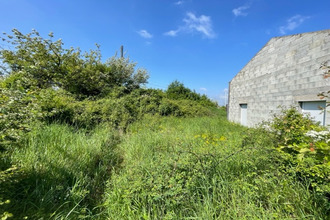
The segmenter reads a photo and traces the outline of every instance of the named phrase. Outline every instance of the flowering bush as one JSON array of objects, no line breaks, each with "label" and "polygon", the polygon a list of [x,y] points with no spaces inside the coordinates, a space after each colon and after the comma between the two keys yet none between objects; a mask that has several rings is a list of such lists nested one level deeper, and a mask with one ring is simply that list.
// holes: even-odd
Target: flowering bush
[{"label": "flowering bush", "polygon": [[312,138],[314,142],[315,140],[316,142],[320,141],[325,141],[326,143],[330,143],[330,132],[325,130],[321,131],[317,131],[311,130],[309,131],[305,134],[305,135]]},{"label": "flowering bush", "polygon": [[280,152],[285,162],[290,165],[285,168],[292,167],[295,173],[301,178],[311,180],[311,186],[316,190],[327,195],[330,199],[330,132],[312,121],[312,120],[298,112],[295,108],[284,110],[282,110],[282,114],[276,115],[270,125],[270,127],[278,142],[277,150]]}]

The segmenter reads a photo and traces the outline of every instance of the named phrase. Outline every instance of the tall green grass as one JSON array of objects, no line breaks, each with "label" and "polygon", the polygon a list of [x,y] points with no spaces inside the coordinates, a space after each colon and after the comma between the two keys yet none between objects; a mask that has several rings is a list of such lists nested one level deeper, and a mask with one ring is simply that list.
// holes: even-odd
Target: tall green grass
[{"label": "tall green grass", "polygon": [[105,196],[103,218],[114,219],[327,219],[329,212],[328,201],[310,190],[308,182],[299,181],[288,174],[281,171],[278,155],[274,150],[273,139],[263,130],[245,128],[227,121],[222,113],[216,117],[192,118],[187,119],[169,118],[148,118],[132,125],[120,146],[123,156],[123,169],[115,173],[108,182]]},{"label": "tall green grass", "polygon": [[110,128],[105,126],[101,126],[89,133],[83,130],[76,131],[71,127],[65,125],[51,124],[53,125],[35,127],[29,134],[24,143],[24,148],[18,149],[14,152],[11,159],[14,171],[12,176],[3,182],[1,182],[3,199],[11,201],[9,203],[0,207],[6,211],[13,214],[14,219],[72,219],[92,217],[97,211],[95,208],[101,199],[106,181],[109,177],[113,169],[118,163],[120,159],[115,153],[114,149],[118,141],[118,135]]},{"label": "tall green grass", "polygon": [[0,172],[0,217],[13,213],[13,219],[192,219],[328,219],[330,207],[328,199],[315,192],[308,181],[303,181],[290,174],[290,169],[283,169],[284,164],[275,147],[276,139],[263,129],[249,129],[227,121],[224,111],[217,111],[216,116],[195,118],[188,118],[149,116],[128,126],[127,133],[120,133],[108,126],[101,125],[92,130],[76,129],[70,126],[57,124],[35,126],[23,141],[22,148],[17,148],[8,159],[12,165],[10,169]]}]

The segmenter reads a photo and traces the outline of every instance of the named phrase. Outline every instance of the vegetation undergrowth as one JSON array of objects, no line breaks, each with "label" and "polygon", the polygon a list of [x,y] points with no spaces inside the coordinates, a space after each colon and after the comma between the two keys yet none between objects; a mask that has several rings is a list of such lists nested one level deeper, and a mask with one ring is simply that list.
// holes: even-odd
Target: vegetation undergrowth
[{"label": "vegetation undergrowth", "polygon": [[291,173],[302,179],[308,179],[311,183],[311,187],[319,193],[324,195],[330,199],[330,131],[316,123],[309,117],[300,113],[296,108],[291,108],[285,109],[285,107],[279,115],[275,115],[273,120],[268,124],[268,128],[274,136],[276,140],[276,148],[280,154],[282,159],[281,160],[285,166],[283,170]]},{"label": "vegetation undergrowth", "polygon": [[100,211],[99,205],[102,200],[106,180],[110,180],[113,169],[120,167],[121,155],[116,152],[116,147],[129,125],[141,119],[146,115],[185,117],[193,117],[205,115],[213,115],[216,104],[206,97],[188,89],[181,83],[174,81],[166,91],[143,88],[149,77],[147,71],[137,67],[135,63],[124,57],[113,57],[103,62],[99,47],[83,54],[79,48],[65,48],[61,39],[54,41],[52,32],[46,40],[36,31],[26,34],[14,29],[11,35],[5,33],[1,39],[8,44],[10,49],[0,48],[0,207],[0,219],[15,218],[24,218],[39,219],[43,218],[62,219],[95,218]]},{"label": "vegetation undergrowth", "polygon": [[123,169],[119,170],[113,174],[112,178],[108,181],[104,205],[104,218],[115,219],[258,219],[327,219],[329,212],[329,204],[326,197],[318,194],[311,188],[308,179],[302,181],[295,176],[283,171],[281,155],[275,148],[274,135],[263,129],[248,129],[229,122],[225,119],[224,112],[220,111],[216,117],[206,117],[182,119],[173,117],[169,118],[151,117],[138,122],[129,127],[129,132],[119,147],[123,153]]},{"label": "vegetation undergrowth", "polygon": [[[2,208],[9,210],[17,220],[25,217],[30,219],[51,218],[75,219],[91,215],[96,212],[95,208],[102,197],[105,183],[109,177],[113,169],[120,164],[121,157],[115,153],[115,147],[119,140],[118,132],[104,125],[96,128],[91,132],[87,134],[84,130],[75,131],[67,125],[54,124],[35,126],[27,136],[24,141],[24,148],[16,149],[11,156],[12,167],[4,172],[1,172],[1,195],[3,200],[9,200]],[[4,175],[7,171],[11,175]]]}]

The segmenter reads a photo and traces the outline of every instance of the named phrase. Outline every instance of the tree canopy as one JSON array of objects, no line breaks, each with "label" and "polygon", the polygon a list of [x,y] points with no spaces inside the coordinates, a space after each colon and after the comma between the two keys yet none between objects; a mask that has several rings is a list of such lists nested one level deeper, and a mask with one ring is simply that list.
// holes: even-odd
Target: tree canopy
[{"label": "tree canopy", "polygon": [[48,39],[41,37],[39,33],[35,30],[27,34],[23,34],[14,28],[11,35],[5,33],[1,38],[10,45],[10,49],[0,49],[0,60],[2,64],[2,68],[0,69],[1,75],[7,75],[9,84],[6,86],[13,86],[13,81],[15,85],[23,80],[25,82],[21,85],[25,88],[35,87],[43,89],[51,87],[56,88],[61,88],[71,93],[87,96],[96,96],[108,93],[113,87],[124,87],[128,92],[146,83],[149,76],[145,69],[136,69],[136,63],[130,61],[129,58],[119,58],[115,56],[103,63],[99,45],[96,45],[97,48],[88,52],[83,52],[78,48],[65,48],[61,39],[55,40],[53,33],[50,33]]}]

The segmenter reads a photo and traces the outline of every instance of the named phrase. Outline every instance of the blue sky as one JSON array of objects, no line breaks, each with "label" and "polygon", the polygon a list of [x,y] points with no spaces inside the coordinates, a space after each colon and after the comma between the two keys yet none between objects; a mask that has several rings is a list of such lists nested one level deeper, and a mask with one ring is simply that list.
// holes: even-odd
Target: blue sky
[{"label": "blue sky", "polygon": [[55,0],[0,0],[0,31],[9,33],[14,27],[26,34],[34,28],[46,37],[49,32],[54,32],[55,39],[62,38],[66,47],[79,47],[83,50],[95,49],[95,43],[100,44],[104,60],[111,57],[124,45],[124,50],[131,60],[137,62],[139,67],[147,69],[150,75],[148,87],[166,89],[169,83],[175,80],[181,81],[189,88],[206,95],[224,105],[226,89],[229,82],[266,43],[273,37],[322,30],[330,28],[330,0],[324,0],[179,0]]}]

